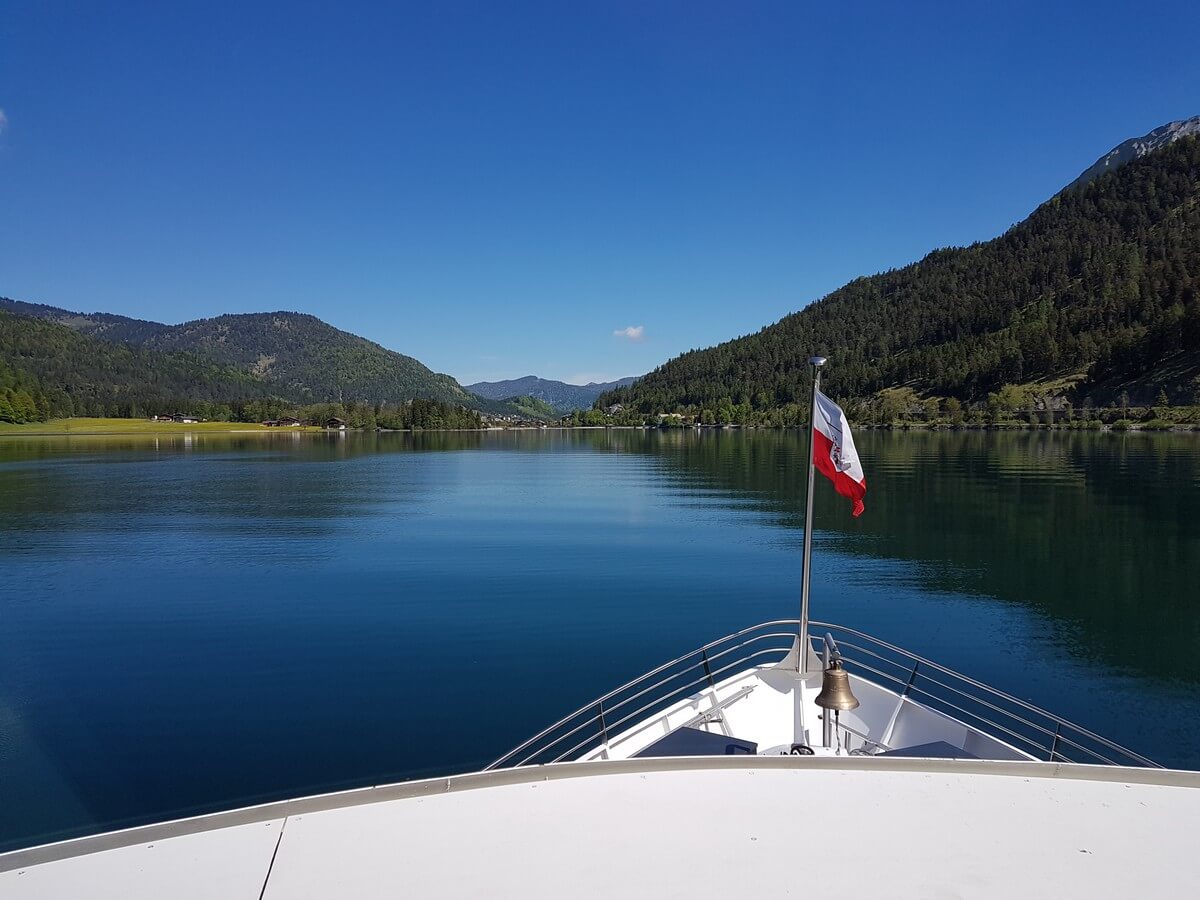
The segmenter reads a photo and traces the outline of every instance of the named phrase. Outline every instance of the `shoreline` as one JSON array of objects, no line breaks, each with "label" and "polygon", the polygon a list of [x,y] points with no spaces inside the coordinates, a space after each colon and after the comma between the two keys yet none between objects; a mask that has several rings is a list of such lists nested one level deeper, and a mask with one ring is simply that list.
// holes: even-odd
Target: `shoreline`
[{"label": "shoreline", "polygon": [[[426,429],[372,429],[360,428],[330,429],[310,426],[295,428],[270,428],[247,423],[201,423],[202,427],[150,428],[138,420],[111,420],[111,424],[90,427],[45,429],[46,423],[31,423],[19,425],[0,424],[0,439],[8,437],[73,437],[142,436],[146,437],[224,435],[294,435],[321,436],[353,434],[483,433],[564,431],[604,431],[608,430],[683,432],[744,431],[804,431],[803,426],[731,425],[652,426],[642,425],[589,425],[585,426],[543,425],[495,426],[476,429],[448,428]],[[1053,425],[1014,423],[976,424],[907,423],[894,425],[862,424],[855,427],[858,431],[988,432],[1045,432],[1181,434],[1186,433],[1200,434],[1200,424],[1175,424],[1168,428],[1146,428],[1143,423],[1131,423],[1121,428],[1108,423],[1085,427],[1057,424]]]}]

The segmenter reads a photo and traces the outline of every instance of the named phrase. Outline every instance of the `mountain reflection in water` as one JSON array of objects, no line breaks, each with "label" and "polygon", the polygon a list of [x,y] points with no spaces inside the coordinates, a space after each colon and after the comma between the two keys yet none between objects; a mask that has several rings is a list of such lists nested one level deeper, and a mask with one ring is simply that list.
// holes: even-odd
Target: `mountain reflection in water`
[{"label": "mountain reflection in water", "polygon": [[[552,431],[548,432],[0,438],[0,797],[0,848],[286,796],[478,767],[579,704],[672,656],[747,624],[796,616],[805,452],[803,435],[770,431]],[[856,436],[868,478],[867,512],[858,520],[825,483],[817,489],[813,615],[876,634],[1031,700],[1169,765],[1200,768],[1200,598],[1193,569],[1200,558],[1200,439],[1196,435],[866,432]]]}]

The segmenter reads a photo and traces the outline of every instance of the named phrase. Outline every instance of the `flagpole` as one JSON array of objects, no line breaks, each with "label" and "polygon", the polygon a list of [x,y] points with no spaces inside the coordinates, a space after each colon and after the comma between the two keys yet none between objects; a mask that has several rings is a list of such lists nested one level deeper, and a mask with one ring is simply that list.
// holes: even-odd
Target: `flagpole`
[{"label": "flagpole", "polygon": [[807,674],[809,649],[809,603],[811,572],[811,551],[813,524],[814,478],[815,471],[813,454],[815,421],[815,411],[821,376],[821,368],[827,361],[825,357],[813,356],[808,359],[813,369],[812,392],[810,407],[810,420],[808,432],[807,461],[807,491],[804,526],[799,637],[799,660],[798,669],[801,675]]}]

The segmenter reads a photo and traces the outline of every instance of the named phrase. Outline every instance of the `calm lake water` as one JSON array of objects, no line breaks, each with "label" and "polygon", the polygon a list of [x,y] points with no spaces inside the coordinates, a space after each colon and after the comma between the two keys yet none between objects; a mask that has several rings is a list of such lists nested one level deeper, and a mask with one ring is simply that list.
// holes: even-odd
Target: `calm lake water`
[{"label": "calm lake water", "polygon": [[[795,433],[589,431],[509,434],[190,436],[0,440],[0,848],[277,798],[479,767],[578,705],[658,663],[746,625],[797,615],[805,445]],[[1200,769],[1200,435],[867,433],[858,438],[868,478],[867,513],[856,521],[826,482],[817,485],[813,615],[865,630],[1038,703],[1169,765]]]}]

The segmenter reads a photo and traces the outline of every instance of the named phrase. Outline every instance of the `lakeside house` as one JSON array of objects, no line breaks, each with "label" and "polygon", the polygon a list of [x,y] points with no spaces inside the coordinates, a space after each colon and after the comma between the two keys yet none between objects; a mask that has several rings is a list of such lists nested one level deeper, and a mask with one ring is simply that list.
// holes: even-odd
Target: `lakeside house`
[{"label": "lakeside house", "polygon": [[185,414],[176,414],[171,417],[171,421],[176,423],[191,424],[198,423],[204,420],[200,417],[195,415]]},{"label": "lakeside house", "polygon": [[326,429],[345,430],[348,424],[342,419],[337,417],[331,417],[325,424]]}]

